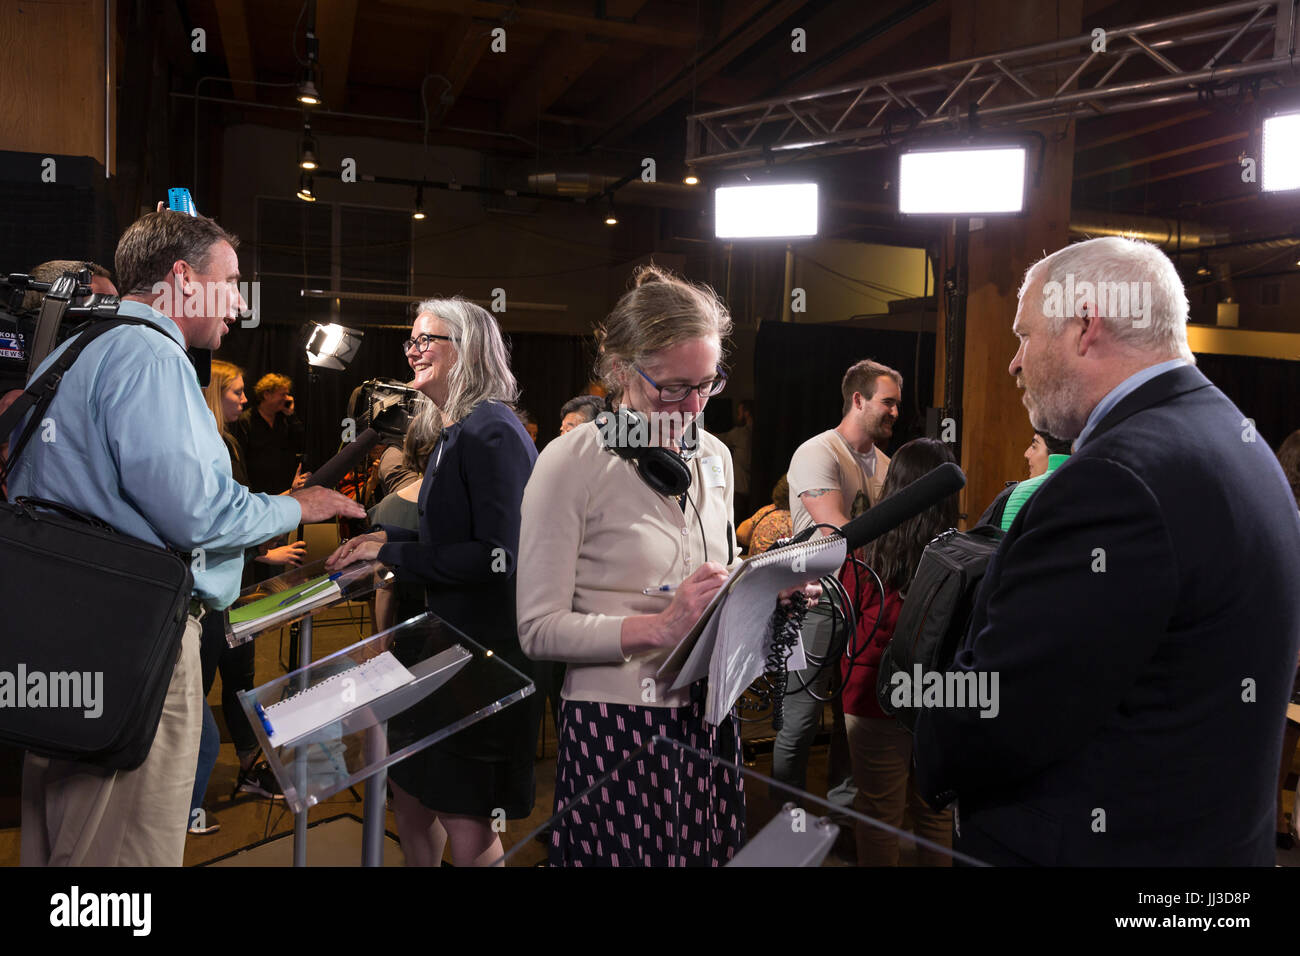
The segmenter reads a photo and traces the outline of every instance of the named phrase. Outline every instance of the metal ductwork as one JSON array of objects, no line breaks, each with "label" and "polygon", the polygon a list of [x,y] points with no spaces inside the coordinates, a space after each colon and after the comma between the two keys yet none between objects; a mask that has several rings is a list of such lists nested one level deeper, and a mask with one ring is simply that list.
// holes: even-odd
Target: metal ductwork
[{"label": "metal ductwork", "polygon": [[604,191],[608,186],[617,181],[619,177],[585,172],[542,172],[528,175],[529,189],[539,193],[577,198],[594,196]]},{"label": "metal ductwork", "polygon": [[[1230,234],[1198,223],[1152,216],[1073,209],[1069,229],[1072,238],[1094,238],[1104,236],[1127,236],[1143,239],[1159,246],[1167,252],[1200,252],[1203,260],[1211,252],[1218,261],[1225,257],[1237,260],[1243,255],[1277,252],[1300,247],[1300,225],[1294,225],[1284,231],[1278,231]],[[1215,275],[1221,285],[1226,283],[1228,276]]]},{"label": "metal ductwork", "polygon": [[1126,236],[1142,239],[1166,249],[1193,249],[1216,245],[1230,241],[1229,233],[1215,230],[1203,224],[1160,217],[1082,209],[1071,209],[1069,231],[1071,236],[1085,238],[1108,236]]}]

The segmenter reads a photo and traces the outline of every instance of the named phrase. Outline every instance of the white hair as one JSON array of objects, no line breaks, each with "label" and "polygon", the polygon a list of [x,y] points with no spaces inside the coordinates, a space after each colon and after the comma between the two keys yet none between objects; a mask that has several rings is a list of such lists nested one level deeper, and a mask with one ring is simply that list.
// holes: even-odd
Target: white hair
[{"label": "white hair", "polygon": [[[510,367],[509,352],[496,320],[489,312],[460,296],[422,300],[416,307],[415,315],[433,314],[446,324],[458,354],[456,361],[448,376],[448,395],[446,405],[442,410],[452,422],[463,420],[481,401],[496,400],[512,406],[518,401],[519,387]],[[429,409],[421,409],[420,417],[433,414]]]},{"label": "white hair", "polygon": [[[1173,263],[1157,246],[1143,240],[1113,236],[1092,239],[1067,246],[1033,264],[1027,271],[1019,294],[1021,298],[1036,284],[1059,283],[1063,288],[1071,276],[1070,286],[1076,288],[1085,281],[1100,289],[1104,283],[1111,289],[1122,287],[1125,303],[1129,287],[1150,290],[1146,305],[1149,310],[1148,321],[1136,324],[1130,315],[1114,315],[1114,309],[1101,309],[1105,326],[1115,338],[1134,350],[1196,362],[1187,342],[1186,330],[1189,308],[1184,286]],[[1044,309],[1051,333],[1059,336],[1071,311],[1049,313]]]}]

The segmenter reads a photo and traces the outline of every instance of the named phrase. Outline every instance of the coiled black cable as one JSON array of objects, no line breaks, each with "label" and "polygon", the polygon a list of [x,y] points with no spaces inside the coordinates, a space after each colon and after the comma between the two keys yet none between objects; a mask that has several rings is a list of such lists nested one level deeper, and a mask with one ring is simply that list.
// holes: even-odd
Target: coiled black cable
[{"label": "coiled black cable", "polygon": [[808,607],[807,597],[801,592],[797,592],[790,597],[788,605],[778,602],[772,616],[772,637],[767,657],[764,675],[768,682],[772,709],[771,716],[774,729],[779,731],[783,725],[784,691],[788,675],[787,664],[799,636]]}]

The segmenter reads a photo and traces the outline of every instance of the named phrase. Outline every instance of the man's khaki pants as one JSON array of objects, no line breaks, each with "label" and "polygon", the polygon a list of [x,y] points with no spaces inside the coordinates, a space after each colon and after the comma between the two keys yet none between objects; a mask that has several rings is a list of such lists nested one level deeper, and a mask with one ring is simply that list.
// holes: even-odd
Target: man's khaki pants
[{"label": "man's khaki pants", "polygon": [[199,619],[192,616],[187,621],[181,649],[166,696],[157,732],[145,762],[133,771],[111,771],[82,763],[25,755],[22,796],[21,864],[27,866],[182,866],[189,808],[194,782],[202,721],[202,702]]}]

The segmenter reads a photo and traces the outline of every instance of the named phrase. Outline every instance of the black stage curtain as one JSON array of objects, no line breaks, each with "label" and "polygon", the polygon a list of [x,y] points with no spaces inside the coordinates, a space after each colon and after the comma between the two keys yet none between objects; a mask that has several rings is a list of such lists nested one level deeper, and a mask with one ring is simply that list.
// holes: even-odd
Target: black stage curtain
[{"label": "black stage curtain", "polygon": [[[347,369],[340,371],[324,368],[310,369],[305,358],[306,331],[300,324],[264,323],[256,329],[233,328],[214,357],[242,366],[251,405],[252,386],[266,372],[286,374],[293,380],[296,411],[307,429],[307,466],[313,470],[338,450],[349,395],[363,381],[380,376],[408,382],[411,374],[400,347],[410,335],[409,329],[366,328],[362,346]],[[522,389],[520,404],[530,412],[539,425],[539,444],[543,445],[558,432],[562,403],[585,389],[591,370],[583,337],[528,333],[506,336],[512,351],[512,367]]]},{"label": "black stage curtain", "polygon": [[887,453],[925,432],[925,410],[933,396],[936,334],[772,322],[762,324],[757,338],[754,374],[756,383],[751,495],[754,505],[764,503],[773,485],[787,469],[793,452],[806,439],[839,423],[842,416],[841,380],[850,364],[867,357],[898,370],[904,379],[902,409]]},{"label": "black stage curtain", "polygon": [[1300,361],[1246,356],[1211,354],[1197,354],[1199,369],[1234,402],[1246,416],[1254,420],[1257,435],[1275,451],[1289,434],[1300,428]]}]

